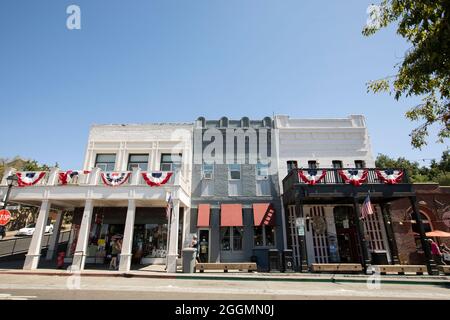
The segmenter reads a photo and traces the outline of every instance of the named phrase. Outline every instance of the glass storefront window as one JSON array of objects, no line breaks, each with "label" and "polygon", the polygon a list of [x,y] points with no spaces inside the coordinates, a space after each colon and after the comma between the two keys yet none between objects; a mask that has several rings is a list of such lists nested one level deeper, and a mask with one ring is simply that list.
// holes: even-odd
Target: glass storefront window
[{"label": "glass storefront window", "polygon": [[242,250],[243,229],[244,228],[238,227],[232,227],[233,229],[233,249],[234,251],[238,251]]},{"label": "glass storefront window", "polygon": [[231,240],[230,233],[230,227],[224,227],[226,228],[221,228],[221,250],[225,251],[229,251],[231,250],[230,241]]},{"label": "glass storefront window", "polygon": [[254,227],[254,246],[257,247],[267,246],[271,247],[275,245],[275,228],[274,226],[270,226],[264,225],[266,226],[260,226]]}]

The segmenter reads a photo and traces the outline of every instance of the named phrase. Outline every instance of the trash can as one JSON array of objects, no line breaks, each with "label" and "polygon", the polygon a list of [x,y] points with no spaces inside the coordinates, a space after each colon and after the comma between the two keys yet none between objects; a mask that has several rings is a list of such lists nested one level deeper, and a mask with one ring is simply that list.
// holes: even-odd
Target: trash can
[{"label": "trash can", "polygon": [[294,268],[293,251],[290,249],[285,249],[283,252],[283,272],[294,272]]},{"label": "trash can", "polygon": [[182,272],[185,273],[193,273],[195,272],[196,254],[196,249],[194,248],[186,248],[182,250]]},{"label": "trash can", "polygon": [[269,272],[280,272],[281,270],[281,264],[280,253],[278,249],[270,249],[268,252],[269,260]]}]

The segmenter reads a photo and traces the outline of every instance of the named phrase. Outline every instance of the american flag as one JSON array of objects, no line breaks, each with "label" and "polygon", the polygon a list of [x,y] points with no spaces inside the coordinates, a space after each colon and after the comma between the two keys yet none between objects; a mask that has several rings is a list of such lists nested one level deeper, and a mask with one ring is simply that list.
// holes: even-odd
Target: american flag
[{"label": "american flag", "polygon": [[370,199],[369,195],[367,195],[367,197],[365,199],[361,209],[361,218],[365,219],[369,215],[370,215],[374,213]]},{"label": "american flag", "polygon": [[167,200],[166,213],[166,217],[169,221],[169,219],[172,209],[172,200],[171,195],[170,193]]}]

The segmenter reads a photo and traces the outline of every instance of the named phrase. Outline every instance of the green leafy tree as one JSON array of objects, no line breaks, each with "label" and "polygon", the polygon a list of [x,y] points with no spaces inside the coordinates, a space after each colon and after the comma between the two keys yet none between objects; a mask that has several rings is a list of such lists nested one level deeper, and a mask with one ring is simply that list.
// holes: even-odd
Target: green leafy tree
[{"label": "green leafy tree", "polygon": [[396,100],[403,96],[420,96],[423,102],[413,107],[405,113],[407,118],[413,121],[418,121],[422,123],[410,133],[412,145],[416,148],[420,148],[427,144],[428,131],[431,125],[438,125],[438,141],[442,142],[450,136],[450,0],[382,0],[378,6],[371,5],[370,20],[363,30],[363,35],[368,36],[375,34],[379,30],[393,23],[397,23],[397,33],[408,41],[411,47],[405,54],[403,61],[396,66],[398,74],[367,83],[368,91],[393,93]]}]

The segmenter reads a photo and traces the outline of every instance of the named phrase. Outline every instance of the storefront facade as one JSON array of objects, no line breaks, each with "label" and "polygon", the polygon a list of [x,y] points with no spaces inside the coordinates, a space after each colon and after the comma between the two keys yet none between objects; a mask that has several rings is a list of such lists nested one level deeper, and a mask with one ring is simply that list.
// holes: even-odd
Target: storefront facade
[{"label": "storefront facade", "polygon": [[251,120],[245,117],[239,120],[230,120],[224,117],[219,120],[207,120],[201,117],[196,122],[194,128],[194,147],[192,185],[192,206],[190,224],[190,237],[197,233],[199,241],[200,260],[204,262],[233,262],[256,261],[261,270],[268,268],[268,249],[283,249],[283,222],[278,175],[276,168],[276,152],[274,148],[272,119],[268,118],[260,120]]}]

